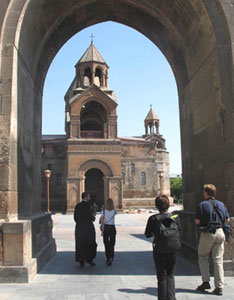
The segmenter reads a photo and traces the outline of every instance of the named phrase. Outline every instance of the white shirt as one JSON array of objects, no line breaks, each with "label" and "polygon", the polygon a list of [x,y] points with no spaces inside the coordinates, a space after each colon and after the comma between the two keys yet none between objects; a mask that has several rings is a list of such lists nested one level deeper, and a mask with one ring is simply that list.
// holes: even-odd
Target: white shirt
[{"label": "white shirt", "polygon": [[100,216],[104,216],[104,224],[111,225],[115,225],[115,216],[117,213],[117,211],[115,210],[110,210],[110,211],[105,209],[105,213],[103,209]]}]

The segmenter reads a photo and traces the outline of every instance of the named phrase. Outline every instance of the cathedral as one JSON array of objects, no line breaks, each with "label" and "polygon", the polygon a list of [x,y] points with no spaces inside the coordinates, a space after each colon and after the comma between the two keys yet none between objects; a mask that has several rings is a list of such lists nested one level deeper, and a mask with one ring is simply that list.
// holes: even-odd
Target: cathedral
[{"label": "cathedral", "polygon": [[144,121],[145,135],[134,137],[119,137],[117,131],[117,100],[114,92],[108,87],[108,71],[109,67],[96,48],[93,41],[75,66],[75,77],[65,95],[65,135],[42,135],[42,209],[45,210],[47,205],[46,182],[44,170],[51,169],[50,188],[50,206],[52,211],[68,212],[73,211],[75,206],[81,199],[81,194],[85,191],[90,193],[91,200],[95,202],[100,210],[106,198],[111,197],[117,209],[136,208],[145,208],[154,206],[154,198],[161,193],[170,195],[169,160],[169,155],[165,145],[165,140],[159,132],[159,118],[151,107]]}]

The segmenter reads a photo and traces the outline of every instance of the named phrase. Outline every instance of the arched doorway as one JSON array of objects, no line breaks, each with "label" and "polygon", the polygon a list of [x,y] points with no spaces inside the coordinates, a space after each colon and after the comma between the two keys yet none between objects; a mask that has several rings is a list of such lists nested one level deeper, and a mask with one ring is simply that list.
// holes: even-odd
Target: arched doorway
[{"label": "arched doorway", "polygon": [[103,178],[104,174],[98,169],[94,168],[90,169],[85,173],[85,191],[89,193],[92,201],[96,203],[99,211],[101,211],[100,210],[104,203],[104,182]]},{"label": "arched doorway", "polygon": [[104,158],[87,160],[82,161],[78,164],[77,169],[75,176],[68,176],[67,189],[68,211],[74,211],[74,208],[77,202],[75,202],[71,198],[71,191],[75,188],[78,192],[77,197],[77,201],[81,201],[80,196],[84,191],[88,191],[91,195],[94,200],[97,199],[99,208],[101,208],[104,199],[111,197],[113,200],[116,208],[122,208],[122,177],[118,175],[120,172],[120,167],[115,166],[111,165],[113,156],[111,154],[108,160],[108,154]]}]

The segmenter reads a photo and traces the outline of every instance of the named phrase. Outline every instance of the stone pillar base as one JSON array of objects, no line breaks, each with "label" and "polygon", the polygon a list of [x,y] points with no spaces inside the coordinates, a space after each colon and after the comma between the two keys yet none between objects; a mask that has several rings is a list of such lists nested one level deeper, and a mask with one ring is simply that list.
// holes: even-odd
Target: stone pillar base
[{"label": "stone pillar base", "polygon": [[0,266],[0,283],[27,283],[36,275],[37,271],[37,263],[36,259],[32,259],[30,263],[29,263],[24,266]]},{"label": "stone pillar base", "polygon": [[5,222],[0,227],[0,251],[2,254],[0,257],[0,283],[27,283],[56,253],[56,246],[55,241],[52,237],[52,220],[50,214],[43,214],[34,216],[29,220],[20,220],[13,222]]}]

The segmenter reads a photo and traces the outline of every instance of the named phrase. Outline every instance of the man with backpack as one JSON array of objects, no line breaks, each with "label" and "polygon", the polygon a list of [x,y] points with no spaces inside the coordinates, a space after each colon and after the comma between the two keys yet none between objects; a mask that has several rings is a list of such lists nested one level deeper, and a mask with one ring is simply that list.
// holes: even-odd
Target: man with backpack
[{"label": "man with backpack", "polygon": [[211,288],[210,284],[209,263],[209,254],[212,253],[212,255],[214,266],[214,282],[215,288],[213,293],[217,295],[223,295],[223,290],[224,278],[223,263],[224,245],[225,237],[223,229],[225,226],[225,222],[229,220],[229,215],[226,206],[222,202],[215,199],[216,193],[216,189],[215,185],[211,184],[205,184],[203,190],[204,197],[205,201],[200,202],[198,206],[195,218],[195,223],[198,225],[201,232],[198,248],[198,258],[199,266],[202,278],[202,284],[197,287],[197,290],[205,292],[204,291]]},{"label": "man with backpack", "polygon": [[168,212],[169,204],[169,198],[165,195],[161,195],[156,198],[155,201],[156,208],[159,210],[159,214],[151,215],[148,220],[145,231],[145,236],[148,238],[154,236],[153,245],[153,256],[155,264],[157,274],[158,284],[158,300],[176,300],[175,295],[175,290],[174,269],[178,252],[181,246],[181,227],[178,215],[173,215]]}]

